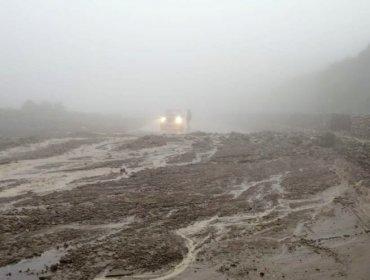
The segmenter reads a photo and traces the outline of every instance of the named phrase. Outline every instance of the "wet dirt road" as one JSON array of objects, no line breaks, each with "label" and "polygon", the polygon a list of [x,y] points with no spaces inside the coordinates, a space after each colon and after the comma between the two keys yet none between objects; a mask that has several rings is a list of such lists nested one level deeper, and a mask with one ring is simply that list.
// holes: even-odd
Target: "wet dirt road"
[{"label": "wet dirt road", "polygon": [[367,262],[370,256],[370,175],[366,165],[370,162],[367,144],[362,143],[352,147],[343,140],[340,145],[329,147],[321,145],[317,135],[266,132],[247,135],[194,133],[186,135],[114,136],[109,137],[52,139],[0,151],[0,279],[96,279],[281,279],[368,279],[370,272]]}]

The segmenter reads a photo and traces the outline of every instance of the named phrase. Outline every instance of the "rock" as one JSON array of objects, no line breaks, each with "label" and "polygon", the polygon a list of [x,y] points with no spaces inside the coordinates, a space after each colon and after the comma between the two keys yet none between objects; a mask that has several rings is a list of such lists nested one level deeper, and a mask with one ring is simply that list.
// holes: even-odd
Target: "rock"
[{"label": "rock", "polygon": [[122,167],[121,169],[120,167],[120,174],[127,174],[127,173],[126,169]]},{"label": "rock", "polygon": [[331,133],[332,132],[327,132],[325,133],[319,137],[318,141],[318,145],[324,147],[328,148],[336,146],[335,145],[337,140],[335,134]]},{"label": "rock", "polygon": [[58,267],[58,264],[54,264],[50,266],[50,270],[53,272],[57,271]]},{"label": "rock", "polygon": [[370,115],[360,115],[352,118],[352,123],[351,132],[354,136],[362,138],[370,138]]},{"label": "rock", "polygon": [[131,271],[126,270],[122,269],[113,269],[113,270],[109,272],[104,276],[107,277],[113,277],[128,276],[133,275],[133,272]]},{"label": "rock", "polygon": [[330,130],[335,131],[350,131],[351,129],[352,124],[352,120],[350,115],[342,114],[333,114],[330,116],[329,125]]},{"label": "rock", "polygon": [[60,263],[63,264],[68,264],[74,262],[72,260],[67,257],[63,257],[62,259],[61,257]]},{"label": "rock", "polygon": [[37,279],[42,280],[51,280],[52,278],[53,277],[49,275],[47,276],[39,276],[39,278]]}]

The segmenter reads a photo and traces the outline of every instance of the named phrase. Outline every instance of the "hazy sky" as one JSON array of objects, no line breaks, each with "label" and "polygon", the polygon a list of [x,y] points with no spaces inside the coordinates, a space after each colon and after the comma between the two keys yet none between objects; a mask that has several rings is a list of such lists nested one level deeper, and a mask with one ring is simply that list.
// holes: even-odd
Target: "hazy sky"
[{"label": "hazy sky", "polygon": [[0,106],[16,106],[26,99],[62,101],[70,108],[89,111],[133,113],[145,111],[150,113],[173,107],[182,108],[190,107],[195,111],[230,111],[253,107],[254,102],[262,92],[293,76],[323,68],[328,64],[356,54],[370,44],[370,0],[364,0],[189,0],[84,0],[22,0],[0,0]]}]

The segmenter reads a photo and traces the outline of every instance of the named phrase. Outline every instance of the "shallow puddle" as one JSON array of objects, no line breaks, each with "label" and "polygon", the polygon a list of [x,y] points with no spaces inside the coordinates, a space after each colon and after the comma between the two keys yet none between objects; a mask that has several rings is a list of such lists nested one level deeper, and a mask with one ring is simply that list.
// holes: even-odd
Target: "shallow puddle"
[{"label": "shallow puddle", "polygon": [[17,263],[13,264],[0,268],[0,279],[5,280],[38,280],[41,275],[47,275],[47,271],[50,266],[59,262],[60,258],[65,254],[65,250],[59,250],[53,249],[43,253],[41,256],[23,260]]}]

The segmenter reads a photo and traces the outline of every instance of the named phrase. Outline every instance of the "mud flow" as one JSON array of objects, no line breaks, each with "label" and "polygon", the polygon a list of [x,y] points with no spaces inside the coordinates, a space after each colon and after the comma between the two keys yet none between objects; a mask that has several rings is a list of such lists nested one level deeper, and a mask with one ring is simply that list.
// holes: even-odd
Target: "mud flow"
[{"label": "mud flow", "polygon": [[368,141],[338,135],[334,145],[323,145],[320,136],[312,133],[279,133],[265,132],[245,135],[236,133],[223,134],[194,133],[185,135],[113,136],[54,139],[9,145],[0,152],[0,280],[85,279],[103,280],[144,279],[160,280],[171,279],[358,279],[368,280],[370,273],[370,145]]}]

